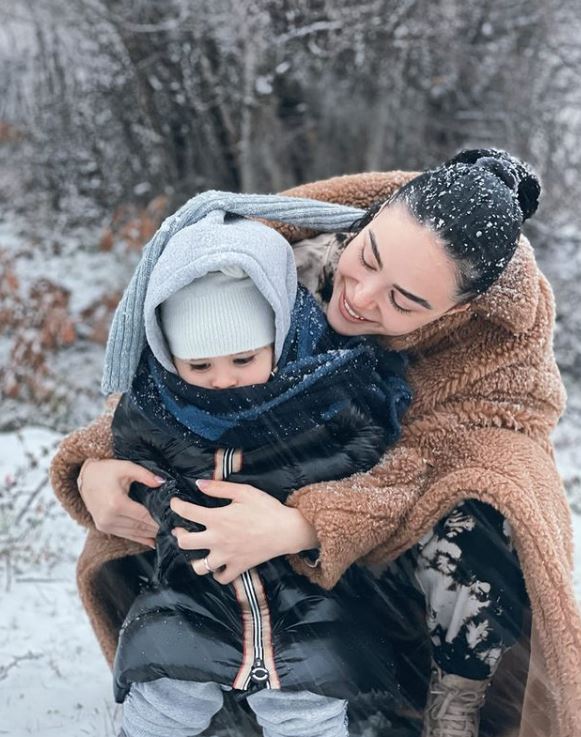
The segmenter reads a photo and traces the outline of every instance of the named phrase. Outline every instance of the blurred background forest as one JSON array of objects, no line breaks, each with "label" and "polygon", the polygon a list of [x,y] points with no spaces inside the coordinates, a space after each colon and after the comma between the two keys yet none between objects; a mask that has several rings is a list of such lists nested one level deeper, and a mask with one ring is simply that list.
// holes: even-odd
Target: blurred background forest
[{"label": "blurred background forest", "polygon": [[[115,734],[107,671],[75,599],[73,566],[83,536],[64,517],[46,485],[47,462],[62,434],[92,419],[100,411],[99,379],[110,317],[146,242],[166,215],[196,193],[209,188],[254,192],[278,191],[305,181],[366,170],[425,169],[446,159],[462,147],[491,146],[506,148],[533,164],[544,184],[540,211],[526,226],[540,263],[553,285],[557,301],[556,351],[569,393],[569,409],[555,436],[558,457],[581,538],[581,311],[581,2],[575,0],[149,0],[2,0],[0,7],[0,527],[0,581],[11,591],[5,627],[0,621],[0,679],[6,687],[0,705],[16,717],[12,737],[58,729],[61,736]],[[52,607],[45,632],[22,621],[22,610],[46,613],[47,598]]]},{"label": "blurred background forest", "polygon": [[[79,377],[64,360],[72,395],[62,387],[62,356],[46,357],[81,340],[102,344],[110,315],[141,247],[166,213],[197,192],[210,188],[266,192],[333,175],[375,169],[424,169],[449,157],[461,147],[489,145],[506,148],[534,164],[544,183],[542,208],[528,229],[560,299],[558,343],[561,365],[572,381],[581,369],[581,356],[574,336],[581,334],[581,321],[573,308],[579,274],[578,244],[581,186],[581,5],[575,0],[372,0],[363,3],[340,0],[78,0],[3,0],[0,16],[0,201],[10,232],[0,242],[0,265],[4,273],[0,295],[0,319],[12,333],[0,346],[0,383],[10,404],[2,425],[16,427],[26,418],[26,403],[32,401],[45,420],[62,430],[85,418],[96,395],[98,350]],[[74,284],[34,272],[34,257],[44,250],[44,264],[58,257],[61,268],[71,247],[96,260],[96,250],[111,253],[102,275],[95,262],[91,280],[78,273]],[[22,232],[24,253],[9,242],[16,229]],[[16,258],[29,255],[29,262],[16,267]]]}]

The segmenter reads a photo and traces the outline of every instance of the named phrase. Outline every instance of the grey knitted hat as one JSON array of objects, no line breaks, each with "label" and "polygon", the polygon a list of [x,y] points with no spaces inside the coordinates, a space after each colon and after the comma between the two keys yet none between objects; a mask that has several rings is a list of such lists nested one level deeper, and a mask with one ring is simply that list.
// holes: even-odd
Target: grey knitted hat
[{"label": "grey knitted hat", "polygon": [[[169,371],[176,373],[172,358],[172,352],[162,325],[163,305],[169,305],[170,319],[176,319],[176,306],[183,304],[181,294],[184,287],[189,287],[187,315],[180,319],[180,330],[189,336],[193,349],[202,351],[197,357],[224,355],[263,346],[274,341],[275,360],[279,359],[289,327],[297,290],[296,266],[290,244],[274,229],[256,221],[240,218],[226,220],[225,211],[215,210],[199,221],[182,229],[170,239],[151,273],[145,297],[144,316],[146,339],[157,360]],[[220,271],[247,275],[241,290],[232,284],[220,295],[208,293],[208,274]],[[204,295],[196,315],[195,297],[196,282],[200,282],[197,289]],[[253,307],[259,311],[255,316],[256,335],[252,336],[252,319],[248,309]],[[210,283],[220,287],[221,292],[227,284],[214,276]],[[228,292],[235,295],[234,303],[227,307]],[[174,329],[170,327],[171,337],[175,337]],[[236,337],[235,330],[240,329],[240,335]],[[233,314],[237,306],[240,314]],[[195,358],[192,354],[183,358]],[[269,331],[268,323],[274,326]],[[251,346],[257,339],[259,344]]]},{"label": "grey knitted hat", "polygon": [[167,299],[160,307],[162,329],[170,349],[172,356],[186,360],[230,355],[255,350],[274,343],[275,333],[275,316],[272,308],[245,272],[238,267],[224,267],[221,271],[211,272],[187,285]]}]

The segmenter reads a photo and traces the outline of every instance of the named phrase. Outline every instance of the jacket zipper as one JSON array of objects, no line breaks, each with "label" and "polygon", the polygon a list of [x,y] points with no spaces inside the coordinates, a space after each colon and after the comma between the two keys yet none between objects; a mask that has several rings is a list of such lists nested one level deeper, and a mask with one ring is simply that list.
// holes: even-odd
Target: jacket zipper
[{"label": "jacket zipper", "polygon": [[242,574],[242,580],[247,596],[253,621],[253,647],[254,661],[249,675],[245,683],[245,690],[249,687],[251,681],[258,684],[264,684],[270,689],[269,672],[264,663],[264,650],[262,620],[255,589],[249,572],[247,571]]},{"label": "jacket zipper", "polygon": [[[245,609],[247,605],[251,620],[252,650],[253,661],[247,676],[243,682],[243,690],[247,690],[252,683],[263,686],[269,689],[273,687],[279,687],[278,675],[274,672],[274,682],[271,681],[271,674],[265,662],[265,652],[263,615],[261,611],[260,600],[264,600],[264,608],[268,611],[266,597],[262,591],[260,596],[252,579],[252,572],[257,576],[259,575],[254,568],[241,574],[239,581],[242,585],[235,586],[241,607]],[[221,476],[225,481],[234,470],[236,464],[240,465],[240,457],[236,458],[236,451],[232,449],[225,449],[221,455]],[[244,661],[234,684],[239,679],[245,667]],[[244,617],[242,626],[245,627]]]}]

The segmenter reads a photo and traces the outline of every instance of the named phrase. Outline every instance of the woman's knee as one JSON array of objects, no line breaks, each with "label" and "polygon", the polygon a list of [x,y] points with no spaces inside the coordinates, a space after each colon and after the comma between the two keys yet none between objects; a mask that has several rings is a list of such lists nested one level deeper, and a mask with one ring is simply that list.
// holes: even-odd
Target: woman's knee
[{"label": "woman's knee", "polygon": [[320,695],[307,691],[296,692],[265,689],[248,697],[248,702],[263,730],[264,737],[348,737],[347,718],[347,701]]},{"label": "woman's knee", "polygon": [[474,582],[483,582],[498,592],[509,592],[509,597],[516,593],[519,600],[524,592],[522,571],[513,544],[510,526],[500,512],[489,505],[474,499],[459,505],[439,521],[435,527],[420,541],[415,554],[416,576],[425,590],[428,582],[436,577],[453,581],[456,585],[469,586]]},{"label": "woman's knee", "polygon": [[127,737],[192,737],[201,733],[208,727],[213,717],[223,707],[223,692],[217,683],[201,683],[162,678],[154,681],[133,684],[123,707],[123,729]]},{"label": "woman's knee", "polygon": [[494,672],[503,653],[514,645],[520,634],[527,600],[523,577],[518,557],[513,549],[510,528],[503,516],[493,507],[478,501],[468,501],[458,506],[442,519],[421,541],[414,553],[415,577],[425,594],[428,626],[436,660],[442,669],[470,678],[484,678]]}]

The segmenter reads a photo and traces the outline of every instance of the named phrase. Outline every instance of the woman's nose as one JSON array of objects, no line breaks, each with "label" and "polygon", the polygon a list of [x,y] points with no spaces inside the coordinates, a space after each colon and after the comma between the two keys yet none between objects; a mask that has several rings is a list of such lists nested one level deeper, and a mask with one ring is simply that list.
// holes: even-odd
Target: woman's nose
[{"label": "woman's nose", "polygon": [[374,291],[371,285],[366,284],[362,282],[358,282],[355,286],[351,296],[352,306],[357,310],[363,310],[374,306],[375,302]]}]

